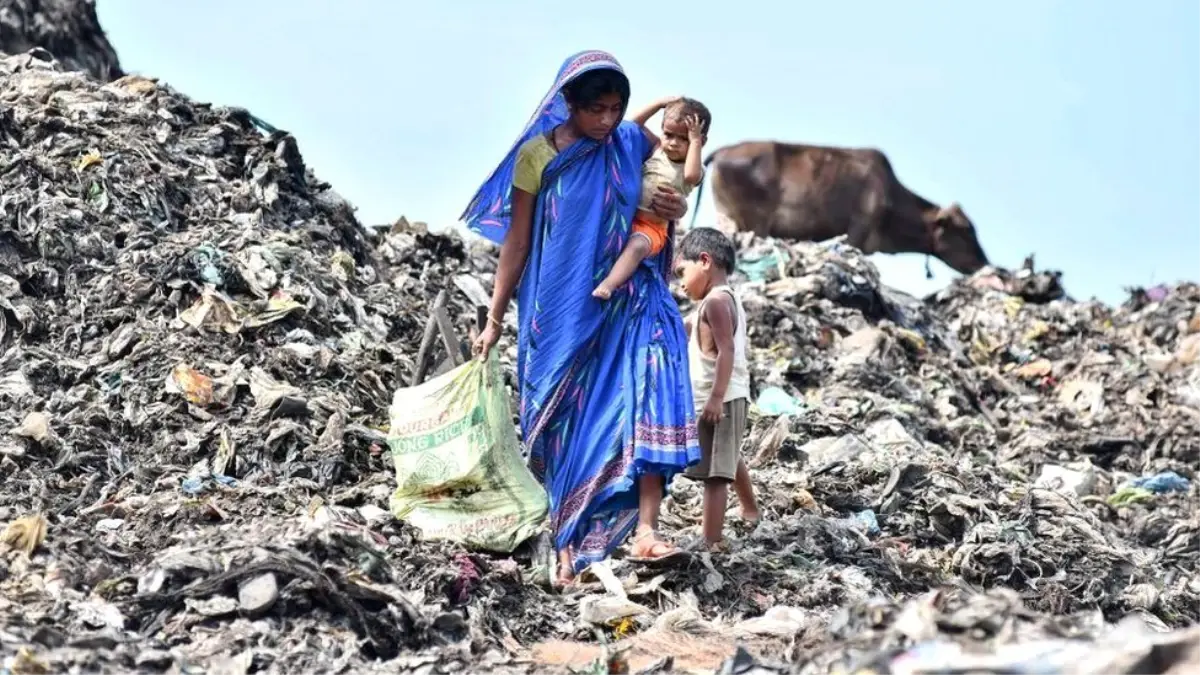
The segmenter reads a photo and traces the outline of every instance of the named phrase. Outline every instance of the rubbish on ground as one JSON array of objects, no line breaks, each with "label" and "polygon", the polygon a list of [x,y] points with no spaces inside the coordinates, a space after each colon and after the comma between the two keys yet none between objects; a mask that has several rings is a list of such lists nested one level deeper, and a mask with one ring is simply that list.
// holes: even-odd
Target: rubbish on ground
[{"label": "rubbish on ground", "polygon": [[[0,59],[6,168],[0,179],[0,522],[11,528],[0,547],[0,666],[14,672],[530,672],[564,672],[579,654],[537,650],[548,643],[588,647],[592,665],[750,673],[886,672],[895,658],[923,644],[960,644],[963,652],[1008,667],[1061,663],[1062,639],[1083,640],[1113,660],[1075,661],[1069,673],[1187,671],[1200,607],[1200,507],[1195,480],[1200,457],[1200,286],[1187,282],[1149,293],[1136,289],[1120,307],[1070,300],[1053,272],[988,270],[921,300],[887,288],[868,259],[843,243],[791,244],[738,236],[742,260],[771,259],[758,282],[735,278],[747,309],[754,400],[773,387],[804,407],[778,416],[754,407],[748,439],[761,519],[729,518],[730,552],[692,554],[684,564],[657,567],[614,558],[612,577],[644,612],[580,613],[615,593],[594,580],[560,595],[537,583],[554,563],[548,537],[539,535],[507,554],[471,550],[380,514],[398,485],[388,445],[389,403],[417,378],[427,317],[467,335],[496,268],[495,249],[412,225],[364,228],[344,199],[308,171],[290,134],[262,129],[246,111],[196,104],[159,82],[130,78],[103,85],[24,54]],[[507,336],[491,364],[457,365],[451,339],[443,362],[429,366],[434,386],[473,371],[488,383],[487,424],[511,418],[513,343]],[[700,524],[701,485],[674,480],[661,518],[664,538],[683,539]],[[1006,644],[1031,645],[1018,659]],[[1127,633],[1135,620],[1151,632]]]}]

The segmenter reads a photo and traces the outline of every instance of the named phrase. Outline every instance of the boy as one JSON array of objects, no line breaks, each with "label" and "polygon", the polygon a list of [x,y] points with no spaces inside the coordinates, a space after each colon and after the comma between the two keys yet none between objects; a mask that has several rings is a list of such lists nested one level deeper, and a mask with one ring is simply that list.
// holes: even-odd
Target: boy
[{"label": "boy", "polygon": [[685,294],[698,305],[687,321],[689,367],[694,399],[698,412],[699,440],[702,452],[701,462],[684,472],[688,477],[704,481],[702,530],[709,550],[724,549],[723,532],[729,482],[733,482],[741,506],[743,518],[752,522],[760,518],[747,467],[740,456],[745,431],[749,394],[746,317],[739,297],[728,284],[728,275],[733,272],[736,254],[733,244],[724,234],[713,228],[695,228],[679,242],[674,273],[681,279]]},{"label": "boy", "polygon": [[664,184],[673,188],[686,198],[703,178],[701,153],[711,122],[711,115],[706,107],[698,101],[681,97],[673,97],[659,100],[640,111],[632,119],[644,128],[649,119],[663,109],[664,115],[661,140],[647,130],[655,145],[654,151],[644,164],[641,202],[635,215],[630,238],[609,274],[593,291],[592,296],[604,300],[609,299],[614,290],[629,280],[642,260],[659,253],[665,245],[668,235],[668,224],[650,211],[649,206],[657,186]]}]

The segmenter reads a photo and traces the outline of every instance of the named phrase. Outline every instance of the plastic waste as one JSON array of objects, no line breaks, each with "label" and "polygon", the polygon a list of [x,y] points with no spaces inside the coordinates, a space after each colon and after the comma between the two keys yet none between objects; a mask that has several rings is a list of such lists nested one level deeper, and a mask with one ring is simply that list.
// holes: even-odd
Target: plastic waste
[{"label": "plastic waste", "polygon": [[1149,476],[1138,477],[1129,481],[1130,487],[1144,489],[1156,494],[1163,494],[1175,492],[1186,492],[1190,486],[1190,481],[1173,471],[1166,471]]},{"label": "plastic waste", "polygon": [[802,409],[802,404],[795,398],[779,387],[766,387],[760,393],[756,401],[756,405],[763,414],[773,416],[796,414]]}]

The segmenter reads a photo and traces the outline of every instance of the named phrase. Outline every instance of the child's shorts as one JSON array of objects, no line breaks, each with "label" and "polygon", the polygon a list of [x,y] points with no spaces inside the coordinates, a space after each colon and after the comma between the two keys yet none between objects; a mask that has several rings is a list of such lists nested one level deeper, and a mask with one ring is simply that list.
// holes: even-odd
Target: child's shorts
[{"label": "child's shorts", "polygon": [[665,246],[668,234],[668,224],[664,221],[649,217],[639,210],[635,215],[632,227],[632,233],[640,233],[648,239],[650,244],[650,250],[647,257],[657,255]]},{"label": "child's shorts", "polygon": [[702,454],[701,462],[685,470],[685,476],[699,480],[713,479],[734,480],[741,451],[741,447],[746,431],[748,400],[743,397],[724,403],[722,420],[715,426],[700,420],[698,422],[699,442]]}]

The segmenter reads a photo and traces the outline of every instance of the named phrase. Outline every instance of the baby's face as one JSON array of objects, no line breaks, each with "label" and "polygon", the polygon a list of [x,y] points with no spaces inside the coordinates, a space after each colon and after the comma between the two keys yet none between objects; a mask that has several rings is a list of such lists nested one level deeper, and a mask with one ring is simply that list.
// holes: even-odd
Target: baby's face
[{"label": "baby's face", "polygon": [[664,117],[661,138],[664,152],[671,161],[681,162],[686,159],[689,145],[688,130],[682,113],[669,111]]}]

